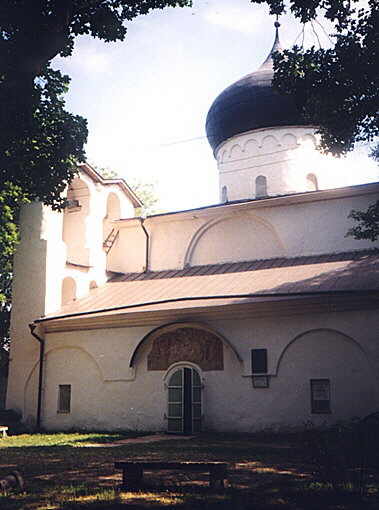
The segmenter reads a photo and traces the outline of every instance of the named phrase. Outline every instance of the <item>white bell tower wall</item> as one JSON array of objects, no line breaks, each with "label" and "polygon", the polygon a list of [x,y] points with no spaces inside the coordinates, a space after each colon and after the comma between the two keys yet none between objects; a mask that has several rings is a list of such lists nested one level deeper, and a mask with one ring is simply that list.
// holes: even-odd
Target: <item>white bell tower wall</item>
[{"label": "white bell tower wall", "polygon": [[[37,202],[25,205],[21,208],[20,221],[20,241],[15,255],[13,268],[14,272],[12,298],[10,363],[6,406],[21,413],[24,422],[33,425],[35,421],[36,401],[30,402],[27,406],[24,392],[27,384],[35,401],[37,397],[38,376],[39,344],[31,335],[28,325],[42,316],[52,313],[64,313],[64,305],[89,294],[92,289],[105,283],[108,278],[109,262],[111,251],[104,249],[104,240],[111,229],[118,229],[116,222],[123,216],[134,216],[133,201],[118,180],[107,181],[96,175],[92,177],[90,172],[80,171],[67,190],[67,205],[63,212],[54,211],[49,207]],[[112,250],[118,249],[115,245]]]},{"label": "white bell tower wall", "polygon": [[219,170],[220,200],[224,202],[245,199],[251,199],[309,191],[319,190],[323,187],[322,169],[324,156],[318,152],[316,148],[317,140],[314,127],[293,126],[289,127],[259,129],[234,136],[220,145],[215,154]]}]

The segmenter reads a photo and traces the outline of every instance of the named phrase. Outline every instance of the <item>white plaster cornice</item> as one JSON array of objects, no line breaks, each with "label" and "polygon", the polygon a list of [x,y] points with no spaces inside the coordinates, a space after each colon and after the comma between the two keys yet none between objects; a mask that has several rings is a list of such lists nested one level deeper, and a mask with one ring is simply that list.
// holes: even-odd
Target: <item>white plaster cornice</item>
[{"label": "white plaster cornice", "polygon": [[[199,208],[181,211],[160,214],[146,217],[145,224],[149,223],[153,224],[177,221],[185,221],[200,218],[207,218],[234,213],[238,214],[246,211],[264,208],[276,207],[338,199],[379,193],[379,182],[370,183],[331,189],[275,196],[260,199],[231,202],[223,204],[216,204]],[[140,224],[139,218],[131,218],[129,219],[121,219],[116,222],[120,228],[126,228],[135,226]]]}]

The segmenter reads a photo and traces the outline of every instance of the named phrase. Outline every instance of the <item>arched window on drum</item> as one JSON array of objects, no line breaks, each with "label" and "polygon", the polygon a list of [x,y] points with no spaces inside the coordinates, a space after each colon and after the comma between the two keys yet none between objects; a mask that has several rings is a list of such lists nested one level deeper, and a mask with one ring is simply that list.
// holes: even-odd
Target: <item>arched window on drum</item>
[{"label": "arched window on drum", "polygon": [[264,175],[260,175],[256,177],[255,182],[255,197],[258,198],[266,197],[267,195],[267,179]]},{"label": "arched window on drum", "polygon": [[319,190],[318,181],[316,175],[313,173],[309,173],[306,178],[307,184],[307,190],[310,191],[315,191]]}]

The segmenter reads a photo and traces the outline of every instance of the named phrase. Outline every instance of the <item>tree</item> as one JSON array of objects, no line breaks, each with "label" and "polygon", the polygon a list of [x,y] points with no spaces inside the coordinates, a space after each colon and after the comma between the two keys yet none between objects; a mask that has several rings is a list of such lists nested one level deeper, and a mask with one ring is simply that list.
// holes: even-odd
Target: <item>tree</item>
[{"label": "tree", "polygon": [[157,8],[191,5],[189,0],[2,0],[0,9],[0,192],[5,182],[17,183],[32,199],[37,198],[55,207],[63,206],[61,192],[74,175],[76,161],[85,159],[83,148],[87,134],[85,120],[64,111],[63,92],[68,89],[69,78],[58,71],[53,71],[50,66],[51,60],[58,55],[66,57],[72,54],[75,38],[82,34],[88,34],[106,41],[124,40],[127,32],[124,22]]},{"label": "tree", "polygon": [[149,182],[141,180],[142,179],[133,178],[132,179],[128,179],[128,183],[132,189],[141,200],[143,205],[140,209],[136,211],[136,215],[144,216],[156,214],[162,212],[161,209],[157,208],[157,204],[159,200],[157,194],[155,186],[156,186],[156,182]]},{"label": "tree", "polygon": [[[156,183],[140,180],[142,179],[133,178],[127,180],[128,185],[142,202],[143,206],[137,209],[136,214],[140,216],[145,216],[159,213],[155,205],[159,202],[155,187]],[[92,164],[93,167],[101,174],[103,178],[109,179],[118,178],[120,177],[116,171],[112,169],[102,167]]]},{"label": "tree", "polygon": [[[335,30],[330,36],[334,43],[333,48],[312,47],[308,49],[297,46],[274,55],[274,74],[273,85],[280,93],[293,95],[298,108],[309,123],[316,125],[321,136],[320,150],[337,155],[345,154],[353,149],[355,143],[362,141],[372,143],[379,135],[379,117],[378,113],[379,95],[379,5],[378,0],[369,0],[364,4],[358,0],[314,0],[310,1],[298,0],[251,0],[252,3],[268,3],[271,14],[281,15],[288,8],[303,24],[310,23],[314,32],[319,28],[317,16],[321,14],[331,23]],[[377,240],[379,227],[379,202],[369,207],[366,212],[352,211],[350,216],[359,223],[347,233],[359,239]],[[379,154],[379,143],[372,153],[373,158]]]},{"label": "tree", "polygon": [[75,39],[78,35],[87,34],[107,42],[125,39],[127,29],[123,23],[157,8],[192,5],[190,0],[1,0],[0,7],[0,268],[0,344],[6,342],[9,317],[12,258],[18,238],[18,211],[23,202],[37,199],[57,209],[64,207],[63,191],[76,174],[77,162],[85,160],[84,145],[87,138],[86,120],[64,110],[64,95],[68,88],[70,78],[51,68],[51,60],[58,55],[66,57],[72,54]]},{"label": "tree", "polygon": [[[350,229],[347,234],[352,236],[356,239],[367,239],[375,242],[379,237],[379,200],[377,202],[369,206],[366,211],[362,211],[352,210],[349,217],[353,218],[358,223]],[[379,143],[376,148],[372,151],[371,155],[379,164]]]},{"label": "tree", "polygon": [[[86,120],[64,110],[64,93],[68,90],[69,77],[51,69],[50,62],[57,55],[68,57],[73,51],[75,37],[82,34],[88,34],[108,42],[125,39],[126,29],[123,23],[157,8],[191,5],[191,0],[2,0],[0,7],[0,212],[0,230],[5,233],[11,228],[13,235],[0,235],[0,253],[4,256],[11,256],[17,240],[17,224],[10,228],[9,207],[13,208],[13,215],[17,217],[17,209],[24,201],[37,199],[55,208],[64,207],[63,191],[75,175],[77,162],[85,159],[84,146],[87,136]],[[9,185],[20,191],[10,196]]]}]

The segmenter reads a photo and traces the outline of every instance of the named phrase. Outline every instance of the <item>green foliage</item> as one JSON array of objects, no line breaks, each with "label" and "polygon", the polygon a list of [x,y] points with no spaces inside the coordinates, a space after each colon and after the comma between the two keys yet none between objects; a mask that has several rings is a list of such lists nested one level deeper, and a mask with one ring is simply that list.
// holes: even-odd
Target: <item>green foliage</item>
[{"label": "green foliage", "polygon": [[11,302],[12,262],[13,255],[17,245],[19,235],[17,225],[19,210],[21,204],[27,202],[27,196],[22,192],[21,188],[7,181],[0,192],[0,295],[0,372],[4,372],[6,368],[8,358],[7,354],[9,343],[9,329]]},{"label": "green foliage", "polygon": [[66,57],[72,53],[76,36],[86,34],[102,39],[106,42],[125,39],[127,29],[123,23],[157,8],[192,5],[190,0],[16,0],[2,0],[0,4],[0,322],[0,345],[8,342],[12,256],[18,239],[18,226],[17,222],[19,207],[24,201],[36,199],[57,209],[63,208],[64,202],[62,193],[75,174],[77,162],[85,160],[84,145],[87,138],[87,120],[65,111],[64,95],[68,89],[70,78],[51,68],[51,60],[58,55]]},{"label": "green foliage", "polygon": [[191,5],[190,0],[42,0],[34,3],[29,0],[2,0],[0,8],[0,191],[6,181],[19,185],[30,199],[38,199],[54,207],[61,207],[63,203],[61,193],[74,175],[76,162],[84,160],[84,145],[87,135],[86,120],[65,111],[63,96],[68,87],[69,78],[51,69],[50,62],[56,55],[69,56],[73,50],[75,37],[82,34],[88,34],[108,42],[125,39],[127,29],[123,23],[157,8]]},{"label": "green foliage", "polygon": [[127,181],[128,183],[137,196],[143,202],[143,206],[136,211],[136,214],[140,216],[146,216],[156,214],[161,211],[157,209],[157,204],[159,200],[157,194],[154,182],[149,182],[143,181],[135,178]]},{"label": "green foliage", "polygon": [[[127,182],[130,187],[137,196],[142,202],[143,206],[137,209],[136,214],[138,216],[144,216],[156,214],[158,213],[156,206],[159,200],[155,188],[156,184],[153,182],[148,182],[135,178],[130,178]],[[119,174],[114,170],[109,168],[99,167],[95,165],[91,165],[106,179],[120,178]]]},{"label": "green foliage", "polygon": [[[373,510],[378,508],[378,476],[374,472],[367,494],[363,498],[350,492],[334,491],[318,480],[311,471],[309,450],[304,448],[301,433],[288,436],[270,433],[263,442],[260,434],[218,434],[214,432],[187,440],[177,437],[149,443],[131,443],[116,447],[89,447],[103,439],[89,433],[84,437],[67,434],[22,436],[6,438],[0,442],[0,450],[3,466],[2,473],[7,474],[15,464],[27,482],[27,490],[22,494],[15,491],[5,495],[0,494],[0,510],[60,509],[73,510],[145,510],[153,508],[157,510],[275,510]],[[230,463],[227,483],[224,490],[209,491],[206,473],[187,473],[155,472],[145,477],[146,485],[137,491],[128,491],[119,487],[120,475],[115,479],[114,461],[126,459],[134,460],[153,459],[157,461],[184,460],[200,462],[222,461]],[[109,434],[109,440],[116,439],[116,435]]]},{"label": "green foliage", "polygon": [[21,447],[27,448],[30,447],[59,447],[63,446],[76,447],[86,446],[88,444],[106,444],[132,438],[143,436],[143,433],[139,434],[134,432],[126,431],[118,433],[102,432],[78,432],[52,433],[24,434],[9,436],[1,444],[2,448]]},{"label": "green foliage", "polygon": [[[273,85],[281,93],[294,96],[298,109],[309,123],[317,126],[321,137],[320,149],[338,156],[352,150],[356,142],[371,142],[379,136],[379,117],[378,113],[379,95],[379,1],[369,0],[363,4],[357,0],[288,0],[251,0],[252,3],[268,3],[271,13],[279,15],[289,9],[303,24],[310,23],[315,33],[314,21],[320,13],[333,24],[334,32],[330,36],[334,41],[334,45],[331,49],[315,48],[306,49],[298,46],[274,55],[274,67],[275,71]],[[379,226],[379,201],[364,211],[352,211],[350,217],[359,223],[349,230],[347,235],[351,235],[358,239],[368,239],[374,241],[378,238]],[[379,144],[370,155],[379,162]]]},{"label": "green foliage", "polygon": [[[63,206],[63,199],[61,195],[68,183],[75,175],[77,162],[85,158],[83,147],[87,137],[86,121],[82,118],[66,112],[64,108],[64,94],[68,88],[69,78],[47,66],[34,84],[34,94],[35,102],[31,116],[25,123],[12,123],[10,129],[0,131],[0,179],[0,183],[11,182],[16,185],[27,195],[30,200],[37,199],[55,207]],[[9,112],[3,112],[5,118]]]},{"label": "green foliage", "polygon": [[363,211],[352,210],[349,217],[355,220],[358,224],[349,229],[347,235],[352,236],[356,239],[367,239],[372,241],[376,241],[379,237],[379,200],[377,202],[369,206],[367,210]]},{"label": "green foliage", "polygon": [[[275,75],[273,84],[281,93],[294,95],[298,107],[310,123],[318,126],[321,137],[321,149],[334,154],[342,154],[351,150],[357,141],[372,141],[379,133],[379,118],[377,114],[379,99],[378,74],[379,48],[379,3],[375,0],[369,0],[366,7],[361,7],[356,0],[349,2],[342,0],[315,0],[305,2],[301,0],[290,0],[288,9],[303,23],[312,22],[320,13],[334,25],[334,32],[331,36],[335,43],[333,48],[327,49],[313,47],[307,50],[302,47],[296,46],[275,56]],[[272,14],[280,14],[285,11],[284,0],[267,0]],[[254,3],[263,3],[263,0],[250,0]]]},{"label": "green foliage", "polygon": [[353,420],[349,422],[338,423],[329,428],[315,428],[311,426],[306,429],[304,435],[305,445],[307,449],[309,458],[314,468],[314,473],[319,481],[329,485],[336,490],[350,490],[358,492],[363,495],[369,482],[370,471],[379,467],[379,457],[378,453],[379,441],[379,413],[375,413],[362,420]]}]

